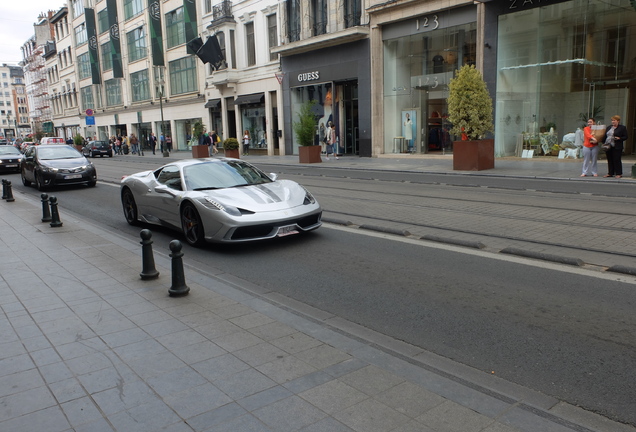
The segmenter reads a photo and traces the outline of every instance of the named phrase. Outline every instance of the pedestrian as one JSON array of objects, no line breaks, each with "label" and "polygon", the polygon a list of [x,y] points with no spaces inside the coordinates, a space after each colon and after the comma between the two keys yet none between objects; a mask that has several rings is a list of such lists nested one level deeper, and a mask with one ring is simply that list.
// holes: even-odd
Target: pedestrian
[{"label": "pedestrian", "polygon": [[149,144],[151,148],[153,156],[155,153],[156,146],[157,142],[157,139],[153,132],[152,131],[148,139],[149,140]]},{"label": "pedestrian", "polygon": [[622,178],[622,155],[624,143],[628,138],[627,129],[625,126],[620,124],[621,117],[615,114],[611,119],[611,126],[607,126],[603,149],[605,150],[608,164],[608,173],[604,177],[609,177]]},{"label": "pedestrian", "polygon": [[220,138],[218,134],[213,130],[210,134],[211,150],[210,154],[213,156],[219,153],[217,146],[217,145],[220,141]]},{"label": "pedestrian", "polygon": [[160,148],[162,153],[164,152],[166,148],[165,145],[165,135],[162,133],[160,136]]},{"label": "pedestrian", "polygon": [[210,136],[209,133],[205,132],[202,136],[202,145],[204,145],[208,146],[209,150],[209,154],[212,154],[212,141]]},{"label": "pedestrian", "polygon": [[116,154],[121,155],[122,153],[121,144],[122,146],[121,137],[117,136],[116,138],[115,136],[115,144]]},{"label": "pedestrian", "polygon": [[583,155],[584,157],[581,178],[589,175],[590,170],[592,176],[597,177],[597,161],[599,149],[598,142],[593,133],[592,126],[595,125],[595,119],[591,118],[587,121],[587,125],[583,130],[584,139],[583,144]]},{"label": "pedestrian", "polygon": [[140,154],[138,142],[138,140],[134,133],[132,134],[131,135],[129,141],[131,146],[132,152],[132,154]]},{"label": "pedestrian", "polygon": [[243,155],[249,155],[250,141],[250,135],[249,130],[245,130],[243,136]]},{"label": "pedestrian", "polygon": [[336,147],[338,139],[336,134],[336,130],[335,125],[332,124],[331,127],[330,132],[328,135],[328,139],[326,149],[326,159],[329,160],[329,155],[332,154],[334,155],[335,159],[339,159],[336,152]]},{"label": "pedestrian", "polygon": [[166,147],[168,152],[171,152],[172,150],[172,140],[171,136],[167,135],[166,138]]}]

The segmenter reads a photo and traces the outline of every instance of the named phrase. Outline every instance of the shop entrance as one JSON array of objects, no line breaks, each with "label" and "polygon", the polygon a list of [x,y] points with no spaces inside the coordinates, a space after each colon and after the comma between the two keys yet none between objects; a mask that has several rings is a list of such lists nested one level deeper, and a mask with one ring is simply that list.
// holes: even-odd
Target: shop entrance
[{"label": "shop entrance", "polygon": [[359,155],[359,135],[358,131],[359,127],[358,99],[358,80],[352,80],[343,82],[335,83],[337,94],[340,95],[340,105],[343,123],[341,128],[343,135],[340,139],[340,147],[339,151],[344,154]]}]

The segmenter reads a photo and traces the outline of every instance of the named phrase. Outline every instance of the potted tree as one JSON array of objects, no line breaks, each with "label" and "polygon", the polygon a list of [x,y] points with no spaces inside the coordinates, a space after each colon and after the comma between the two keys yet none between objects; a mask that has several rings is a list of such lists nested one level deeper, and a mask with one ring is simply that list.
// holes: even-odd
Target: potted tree
[{"label": "potted tree", "polygon": [[209,147],[206,145],[199,145],[201,137],[204,133],[205,127],[201,120],[197,120],[192,127],[192,131],[190,143],[189,143],[192,149],[192,154],[193,158],[205,158],[209,157]]},{"label": "potted tree", "polygon": [[302,104],[300,108],[299,118],[298,122],[293,122],[293,129],[299,144],[299,163],[317,163],[322,162],[321,154],[321,147],[315,143],[317,122],[316,115],[313,110],[317,102],[313,99]]},{"label": "potted tree", "polygon": [[486,134],[493,131],[492,100],[481,74],[473,65],[464,65],[456,74],[449,84],[449,95],[447,101],[448,105],[449,119],[452,125],[450,133],[457,136],[461,136],[462,140],[453,142],[453,170],[472,171],[490,169],[494,168],[494,139],[483,139]]},{"label": "potted tree", "polygon": [[79,133],[74,136],[73,141],[75,148],[81,153],[84,145],[84,140],[82,136]]},{"label": "potted tree", "polygon": [[238,159],[239,157],[239,141],[235,138],[228,138],[223,141],[223,147],[225,156]]}]

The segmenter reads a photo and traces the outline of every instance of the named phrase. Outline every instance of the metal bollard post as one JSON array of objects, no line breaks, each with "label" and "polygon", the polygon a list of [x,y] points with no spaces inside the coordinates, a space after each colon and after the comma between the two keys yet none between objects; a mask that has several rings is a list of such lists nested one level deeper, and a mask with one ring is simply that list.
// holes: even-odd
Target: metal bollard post
[{"label": "metal bollard post", "polygon": [[2,179],[2,198],[3,200],[6,199],[6,184],[7,180],[6,179]]},{"label": "metal bollard post", "polygon": [[185,282],[184,268],[182,259],[183,255],[181,242],[177,240],[172,240],[169,245],[169,249],[173,252],[169,255],[172,259],[172,285],[169,291],[169,296],[183,296],[187,295],[190,289]]},{"label": "metal bollard post", "polygon": [[43,215],[41,221],[44,222],[50,222],[52,218],[51,217],[50,209],[49,204],[49,199],[48,194],[44,193],[41,196],[42,207]]},{"label": "metal bollard post", "polygon": [[142,271],[140,274],[141,280],[148,280],[157,278],[159,274],[155,267],[154,257],[152,247],[152,232],[147,229],[143,229],[140,233],[142,248]]},{"label": "metal bollard post", "polygon": [[12,193],[12,185],[11,181],[6,180],[6,201],[9,202],[14,202],[15,200]]},{"label": "metal bollard post", "polygon": [[57,199],[55,196],[51,196],[49,199],[51,210],[51,219],[50,226],[53,227],[61,227],[63,224],[60,220],[58,209]]}]

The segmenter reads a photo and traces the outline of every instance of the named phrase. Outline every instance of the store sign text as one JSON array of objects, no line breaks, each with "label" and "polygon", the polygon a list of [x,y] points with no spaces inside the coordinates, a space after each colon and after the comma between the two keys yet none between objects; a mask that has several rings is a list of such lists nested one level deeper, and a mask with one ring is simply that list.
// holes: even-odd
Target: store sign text
[{"label": "store sign text", "polygon": [[317,71],[312,71],[314,72],[310,72],[302,73],[298,74],[298,80],[299,82],[303,82],[317,80],[320,78],[319,72]]},{"label": "store sign text", "polygon": [[[420,18],[416,20],[416,29],[418,30],[423,29],[434,30],[438,28],[439,26],[438,16],[433,14],[432,18],[429,18],[428,16],[421,18],[423,22],[420,22]],[[428,29],[428,27],[432,28]]]},{"label": "store sign text", "polygon": [[517,9],[527,7],[531,8],[537,6],[542,3],[544,4],[546,3],[550,3],[549,1],[533,0],[509,0],[509,9]]}]

